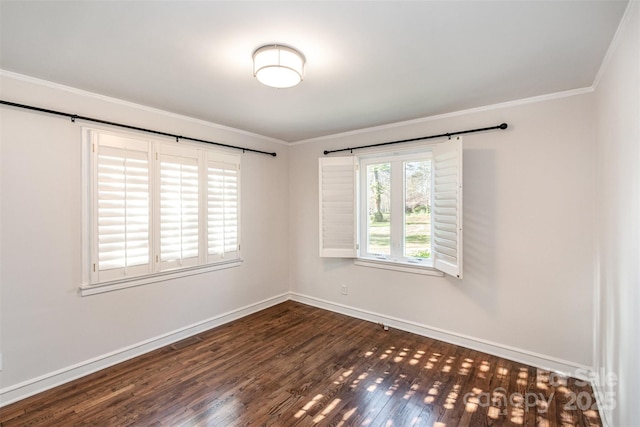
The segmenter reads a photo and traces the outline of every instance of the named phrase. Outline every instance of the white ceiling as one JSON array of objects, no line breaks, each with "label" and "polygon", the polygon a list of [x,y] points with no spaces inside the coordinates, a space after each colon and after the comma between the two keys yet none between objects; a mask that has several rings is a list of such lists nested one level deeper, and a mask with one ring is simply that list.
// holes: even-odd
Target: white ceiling
[{"label": "white ceiling", "polygon": [[[284,2],[210,1],[0,1],[0,65],[3,69],[292,142],[335,133],[488,105],[496,103],[591,86],[626,7],[626,1],[609,0],[589,1],[433,1],[349,2],[311,1]],[[264,87],[252,76],[252,52],[267,43],[289,44],[306,55],[305,81],[290,90]]]}]

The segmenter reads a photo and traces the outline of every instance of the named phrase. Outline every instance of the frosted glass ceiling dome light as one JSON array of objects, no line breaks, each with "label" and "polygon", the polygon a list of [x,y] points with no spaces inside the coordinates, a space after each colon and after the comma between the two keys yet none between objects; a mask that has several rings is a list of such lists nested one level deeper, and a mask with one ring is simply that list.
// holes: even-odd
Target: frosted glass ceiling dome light
[{"label": "frosted glass ceiling dome light", "polygon": [[253,55],[254,76],[263,84],[277,88],[285,88],[292,87],[300,83],[303,78],[303,70],[305,59],[301,53],[294,49],[286,46],[276,45],[267,45],[257,49]]}]

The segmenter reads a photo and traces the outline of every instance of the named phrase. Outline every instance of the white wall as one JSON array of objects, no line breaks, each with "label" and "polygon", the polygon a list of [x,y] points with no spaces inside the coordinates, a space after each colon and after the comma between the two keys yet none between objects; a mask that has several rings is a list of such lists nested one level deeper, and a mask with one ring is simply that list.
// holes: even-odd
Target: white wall
[{"label": "white wall", "polygon": [[[78,295],[81,274],[81,127],[95,125],[88,123],[72,123],[69,119],[7,107],[1,107],[1,249],[1,344],[4,360],[0,381],[2,390],[10,390],[17,385],[25,386],[3,396],[5,400],[33,391],[31,382],[115,352],[265,300],[272,303],[275,297],[288,292],[288,147],[262,137],[81,93],[41,84],[5,73],[1,81],[1,99],[200,138],[277,152],[277,157],[248,153],[242,155],[242,254],[244,262],[240,267],[108,293],[84,297]],[[70,370],[68,374],[82,373],[82,369]]]},{"label": "white wall", "polygon": [[[603,412],[611,426],[635,426],[640,418],[640,407],[637,401],[640,392],[640,272],[640,2],[636,1],[630,5],[610,51],[611,56],[596,90],[597,123],[598,183],[599,227],[599,257],[598,292],[599,298],[595,364],[600,392],[609,393],[608,397],[616,407]],[[617,381],[610,381],[610,374],[615,374]]]},{"label": "white wall", "polygon": [[[593,93],[579,95],[458,115],[454,117],[419,121],[293,145],[290,152],[291,290],[321,305],[343,305],[358,312],[368,312],[425,326],[426,332],[450,331],[449,339],[548,366],[583,367],[592,365],[593,291],[595,185],[595,151]],[[350,260],[318,258],[318,159],[325,150],[496,125],[507,121],[509,129],[464,136],[464,279],[429,277],[357,266]],[[340,284],[349,285],[349,295],[340,295]],[[472,337],[472,341],[460,340],[460,336]]]}]

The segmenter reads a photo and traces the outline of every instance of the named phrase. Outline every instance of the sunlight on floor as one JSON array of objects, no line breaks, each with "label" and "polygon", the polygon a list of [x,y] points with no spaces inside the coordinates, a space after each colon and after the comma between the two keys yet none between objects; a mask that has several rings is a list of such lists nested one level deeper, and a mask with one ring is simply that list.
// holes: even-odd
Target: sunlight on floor
[{"label": "sunlight on floor", "polygon": [[364,372],[366,373],[363,373],[354,380],[352,382],[350,386],[350,388],[354,389],[357,388],[358,384],[362,381],[366,379],[368,375],[368,373]]},{"label": "sunlight on floor", "polygon": [[319,401],[324,397],[322,394],[317,394],[313,399],[303,406],[303,408],[294,415],[295,418],[299,418],[303,416]]},{"label": "sunlight on floor", "polygon": [[355,414],[358,408],[357,406],[348,411],[343,415],[342,419],[336,426],[336,427],[340,427],[344,426],[347,421]]},{"label": "sunlight on floor", "polygon": [[353,372],[352,368],[351,370],[348,370],[342,373],[339,378],[335,381],[334,380],[334,384],[341,384],[347,379],[345,378],[349,377]]},{"label": "sunlight on floor", "polygon": [[395,380],[393,384],[389,387],[385,393],[386,395],[391,396],[395,393],[400,386],[400,380]]},{"label": "sunlight on floor", "polygon": [[475,387],[471,390],[471,395],[467,397],[465,407],[465,411],[468,412],[472,413],[476,411],[479,405],[480,401],[481,400],[477,397],[484,391],[482,389]]},{"label": "sunlight on floor", "polygon": [[448,394],[444,404],[443,406],[447,409],[453,409],[458,398],[461,387],[461,385],[459,384],[455,384],[452,389]]},{"label": "sunlight on floor", "polygon": [[468,375],[470,371],[473,366],[473,362],[474,362],[472,359],[466,358],[461,365],[460,369],[458,370],[458,374],[464,376]]},{"label": "sunlight on floor", "polygon": [[335,407],[341,402],[341,399],[336,398],[317,416],[313,419],[313,423],[318,423],[324,419],[328,414],[332,412]]},{"label": "sunlight on floor", "polygon": [[413,384],[403,397],[403,399],[407,400],[409,399],[416,394],[417,390],[420,388],[418,384]]},{"label": "sunlight on floor", "polygon": [[[343,407],[346,402],[337,397],[323,407],[330,400],[321,394],[308,401],[294,416],[298,419],[310,415],[314,424],[323,423],[333,419],[332,425],[345,426],[355,422],[359,425],[399,426],[392,415],[381,418],[377,415],[393,396],[400,392],[405,403],[399,406],[406,411],[417,411],[417,415],[411,417],[409,426],[421,426],[446,427],[453,411],[459,410],[455,423],[468,424],[477,418],[477,413],[498,423],[507,422],[517,425],[523,425],[530,422],[532,410],[536,412],[534,418],[537,427],[549,427],[555,414],[555,407],[550,407],[554,393],[559,393],[566,397],[571,393],[566,378],[544,370],[531,371],[529,367],[520,366],[511,370],[504,366],[494,366],[487,360],[478,360],[474,358],[402,347],[389,346],[385,348],[374,347],[362,354],[362,358],[371,358],[370,366],[365,372],[357,372],[353,366],[333,375],[332,385],[346,387],[353,393],[366,392],[360,405],[352,407]],[[403,370],[410,369],[437,370],[436,375],[455,375],[457,382],[434,380],[429,383],[421,383]],[[562,426],[576,426],[578,421],[572,412],[558,410]],[[590,426],[600,426],[597,411],[584,411],[584,421],[588,420]],[[374,365],[378,365],[377,374],[371,378]],[[442,412],[432,412],[438,405]],[[470,389],[465,386],[468,382],[473,385]],[[407,426],[405,418],[402,427]],[[552,411],[551,418],[546,414]],[[426,416],[419,413],[425,411]],[[420,397],[413,397],[420,393]]]},{"label": "sunlight on floor", "polygon": [[424,398],[424,403],[429,404],[433,403],[434,402],[436,397],[439,393],[442,382],[438,381],[435,381],[432,386],[429,390],[428,392],[428,396]]},{"label": "sunlight on floor", "polygon": [[526,368],[520,368],[518,374],[517,384],[522,386],[526,386],[527,385],[528,375],[528,369]]}]

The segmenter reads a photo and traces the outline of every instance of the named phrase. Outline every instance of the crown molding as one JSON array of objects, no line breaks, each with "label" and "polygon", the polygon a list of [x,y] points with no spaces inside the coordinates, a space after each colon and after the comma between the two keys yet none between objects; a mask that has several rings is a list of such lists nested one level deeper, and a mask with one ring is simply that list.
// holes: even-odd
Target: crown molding
[{"label": "crown molding", "polygon": [[415,119],[350,131],[318,137],[293,142],[288,145],[292,146],[330,140],[339,138],[388,130],[440,120],[467,115],[530,104],[586,94],[594,92],[594,87],[585,87],[531,97],[463,110]]},{"label": "crown molding", "polygon": [[124,100],[72,87],[49,81],[1,69],[0,70],[0,77],[4,77],[44,87],[58,90],[122,106],[156,114],[208,127],[233,133],[257,138],[282,145],[290,145],[282,140],[251,132],[240,129],[227,126],[204,120],[191,117]]}]

